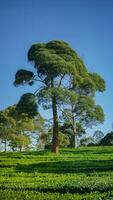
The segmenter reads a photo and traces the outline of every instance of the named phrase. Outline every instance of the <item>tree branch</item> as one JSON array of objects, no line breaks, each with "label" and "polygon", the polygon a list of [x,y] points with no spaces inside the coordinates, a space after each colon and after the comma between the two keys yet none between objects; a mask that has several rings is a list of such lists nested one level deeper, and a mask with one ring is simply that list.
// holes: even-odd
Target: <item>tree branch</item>
[{"label": "tree branch", "polygon": [[60,87],[62,81],[65,75],[66,74],[63,74],[59,82],[58,87]]},{"label": "tree branch", "polygon": [[41,86],[41,87],[37,89],[34,93],[35,94],[42,88],[44,88],[44,86]]}]

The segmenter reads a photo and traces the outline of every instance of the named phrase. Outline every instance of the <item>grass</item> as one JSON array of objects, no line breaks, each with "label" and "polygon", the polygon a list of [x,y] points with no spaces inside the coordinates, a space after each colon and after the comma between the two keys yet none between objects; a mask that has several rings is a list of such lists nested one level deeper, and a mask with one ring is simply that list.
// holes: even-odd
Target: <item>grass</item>
[{"label": "grass", "polygon": [[17,153],[19,152],[11,153],[0,153],[0,200],[49,200],[77,200],[90,200],[88,199],[97,200],[109,200],[113,199],[113,147],[86,147],[88,148],[66,149],[61,149],[60,154],[56,155],[48,151],[42,152],[29,152]]}]

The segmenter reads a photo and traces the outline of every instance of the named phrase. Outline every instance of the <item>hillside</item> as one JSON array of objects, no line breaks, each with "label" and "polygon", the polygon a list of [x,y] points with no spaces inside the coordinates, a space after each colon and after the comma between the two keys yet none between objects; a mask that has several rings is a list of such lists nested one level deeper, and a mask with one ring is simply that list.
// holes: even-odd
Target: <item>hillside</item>
[{"label": "hillside", "polygon": [[68,149],[61,149],[60,154],[56,155],[48,151],[44,152],[29,152],[17,153],[19,152],[11,153],[0,153],[0,200],[35,200],[72,200],[91,199],[96,200],[105,199],[113,199],[113,147],[86,147],[88,148]]}]

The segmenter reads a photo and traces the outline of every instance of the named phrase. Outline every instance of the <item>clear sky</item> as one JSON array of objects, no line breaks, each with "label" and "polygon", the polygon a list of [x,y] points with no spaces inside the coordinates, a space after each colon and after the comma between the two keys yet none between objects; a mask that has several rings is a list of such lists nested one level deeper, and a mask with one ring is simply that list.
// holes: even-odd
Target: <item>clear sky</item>
[{"label": "clear sky", "polygon": [[[20,87],[16,88],[13,86],[14,76],[17,70],[21,68],[32,69],[32,67],[27,61],[27,52],[30,47],[33,43],[43,42],[47,42],[54,39],[63,40],[67,41],[79,54],[84,61],[87,67],[90,71],[94,71],[100,74],[105,79],[107,87],[106,92],[102,94],[97,94],[96,99],[97,103],[102,105],[105,113],[106,118],[104,124],[95,129],[99,128],[105,132],[112,130],[113,114],[113,0],[0,0],[0,89],[1,93],[0,98],[0,109],[6,108],[8,106],[18,102],[19,99],[22,94],[29,91],[33,91],[32,87]],[[44,114],[42,111],[42,115]]]}]

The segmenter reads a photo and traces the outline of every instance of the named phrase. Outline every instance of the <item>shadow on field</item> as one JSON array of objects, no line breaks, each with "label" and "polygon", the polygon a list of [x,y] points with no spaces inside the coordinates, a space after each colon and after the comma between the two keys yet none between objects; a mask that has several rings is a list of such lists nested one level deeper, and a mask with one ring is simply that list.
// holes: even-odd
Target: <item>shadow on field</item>
[{"label": "shadow on field", "polygon": [[17,164],[17,166],[15,168],[16,171],[18,172],[35,173],[33,172],[44,173],[59,173],[57,174],[64,173],[83,173],[100,172],[104,172],[109,170],[113,170],[113,160],[92,160],[83,160],[81,161],[63,161],[47,162],[43,162],[31,164]]}]

